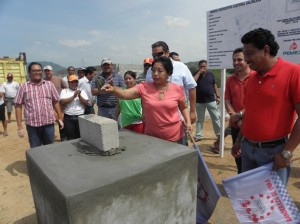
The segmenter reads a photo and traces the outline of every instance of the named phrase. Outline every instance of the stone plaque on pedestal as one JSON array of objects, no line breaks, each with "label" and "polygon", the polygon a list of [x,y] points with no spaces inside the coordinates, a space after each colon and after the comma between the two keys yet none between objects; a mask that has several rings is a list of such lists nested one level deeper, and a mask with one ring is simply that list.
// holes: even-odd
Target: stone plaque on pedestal
[{"label": "stone plaque on pedestal", "polygon": [[196,151],[192,148],[144,135],[128,131],[119,131],[119,145],[126,150],[112,156],[102,156],[95,154],[87,154],[78,148],[78,139],[30,149],[26,152],[28,171],[39,224],[159,224],[164,223],[171,224],[180,223],[184,224],[195,223],[196,217],[197,165],[198,159]]}]

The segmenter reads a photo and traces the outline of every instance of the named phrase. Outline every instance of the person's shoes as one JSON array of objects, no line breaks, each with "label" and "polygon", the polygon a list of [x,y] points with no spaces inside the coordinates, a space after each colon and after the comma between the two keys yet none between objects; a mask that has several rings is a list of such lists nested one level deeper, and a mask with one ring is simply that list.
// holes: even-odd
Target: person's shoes
[{"label": "person's shoes", "polygon": [[8,135],[7,131],[4,131],[3,135],[4,137],[8,136]]},{"label": "person's shoes", "polygon": [[194,141],[197,142],[203,140],[203,138],[201,137],[194,137]]},{"label": "person's shoes", "polygon": [[216,154],[219,154],[219,149],[212,146],[210,146],[212,152]]},{"label": "person's shoes", "polygon": [[220,139],[218,138],[213,144],[213,146],[211,146],[211,149],[213,153],[218,154],[219,154],[219,149]]},{"label": "person's shoes", "polygon": [[224,133],[224,137],[228,137],[226,136],[231,135],[231,127],[229,126],[225,129]]}]

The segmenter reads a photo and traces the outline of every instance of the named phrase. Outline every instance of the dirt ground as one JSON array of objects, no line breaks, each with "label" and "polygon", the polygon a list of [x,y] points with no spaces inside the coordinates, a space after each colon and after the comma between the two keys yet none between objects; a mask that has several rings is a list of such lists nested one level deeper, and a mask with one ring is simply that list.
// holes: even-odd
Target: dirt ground
[{"label": "dirt ground", "polygon": [[[17,127],[15,119],[8,125],[8,130],[9,136],[3,138],[3,129],[0,125],[0,224],[37,224],[36,214],[31,191],[27,170],[25,156],[25,152],[29,147],[27,136],[22,139],[17,136]],[[209,119],[205,121],[204,130],[205,139],[198,143],[199,147],[216,182],[222,194],[214,213],[209,222],[211,224],[233,224],[238,222],[231,205],[222,185],[222,180],[227,178],[236,174],[236,168],[234,160],[230,155],[231,139],[229,135],[226,139],[225,144],[224,159],[210,151],[210,147],[215,139],[212,129],[211,122]],[[300,208],[300,197],[299,193],[300,185],[300,160],[294,162],[294,166],[291,175],[287,189],[290,195],[298,208]],[[300,147],[297,148],[295,157],[300,157]]]}]

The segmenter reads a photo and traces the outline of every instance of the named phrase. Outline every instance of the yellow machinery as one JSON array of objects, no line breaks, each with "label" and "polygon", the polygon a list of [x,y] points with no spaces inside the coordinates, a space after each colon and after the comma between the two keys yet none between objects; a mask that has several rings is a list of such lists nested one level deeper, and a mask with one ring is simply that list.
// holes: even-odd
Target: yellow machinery
[{"label": "yellow machinery", "polygon": [[8,73],[12,73],[14,78],[13,80],[19,83],[23,83],[27,80],[27,76],[26,63],[27,65],[26,59],[26,55],[24,52],[20,52],[18,58],[12,58],[6,57],[0,58],[0,84],[6,81],[6,77]]}]

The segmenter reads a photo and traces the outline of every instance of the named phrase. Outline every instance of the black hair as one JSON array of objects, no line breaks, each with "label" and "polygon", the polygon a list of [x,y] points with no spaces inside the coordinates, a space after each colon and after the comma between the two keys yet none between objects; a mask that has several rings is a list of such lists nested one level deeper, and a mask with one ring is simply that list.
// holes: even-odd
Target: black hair
[{"label": "black hair", "polygon": [[164,68],[170,77],[172,75],[173,71],[173,65],[171,60],[170,59],[170,58],[163,56],[155,58],[152,64],[151,70],[153,70],[153,68],[155,64],[155,63],[159,62],[162,63],[162,64]]},{"label": "black hair", "polygon": [[130,71],[126,71],[124,75],[124,80],[126,75],[127,74],[128,74],[134,78],[132,79],[136,79],[136,73],[132,71],[128,70]]},{"label": "black hair", "polygon": [[164,52],[170,51],[169,50],[169,48],[167,44],[163,41],[158,41],[153,44],[152,45],[152,49],[159,47],[162,47]]},{"label": "black hair", "polygon": [[172,58],[174,56],[178,56],[180,55],[176,52],[170,52],[169,56]]},{"label": "black hair", "polygon": [[240,48],[236,48],[233,52],[233,55],[237,53],[241,53],[242,52],[243,54],[243,48],[241,46]]},{"label": "black hair", "polygon": [[207,61],[205,60],[200,60],[198,64],[198,66],[203,63],[207,64]]},{"label": "black hair", "polygon": [[261,28],[257,28],[259,29],[255,29],[247,33],[241,38],[241,42],[244,44],[251,44],[256,48],[260,50],[262,50],[266,44],[267,45],[268,45],[270,49],[270,50],[269,54],[272,56],[276,56],[279,48],[279,46],[275,39],[274,35],[269,30]]},{"label": "black hair", "polygon": [[42,65],[40,63],[36,62],[31,62],[28,66],[28,73],[30,73],[31,69],[32,66],[35,65],[39,65],[41,68],[42,70]]},{"label": "black hair", "polygon": [[85,71],[85,75],[90,74],[92,74],[95,70],[96,72],[96,68],[91,66],[87,67],[84,71]]},{"label": "black hair", "polygon": [[69,66],[67,69],[68,72],[69,70],[69,69],[73,68],[74,70],[76,69],[72,66]]}]

